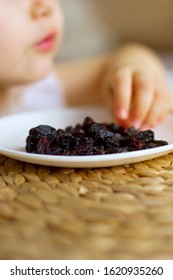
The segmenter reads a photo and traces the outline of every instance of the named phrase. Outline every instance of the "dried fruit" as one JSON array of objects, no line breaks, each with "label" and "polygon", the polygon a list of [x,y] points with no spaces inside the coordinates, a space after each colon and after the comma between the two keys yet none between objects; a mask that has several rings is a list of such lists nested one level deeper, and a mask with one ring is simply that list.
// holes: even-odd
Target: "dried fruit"
[{"label": "dried fruit", "polygon": [[70,156],[79,155],[93,155],[119,153],[139,150],[153,148],[169,144],[165,141],[159,140],[154,140],[154,132],[151,130],[141,131],[134,128],[125,128],[116,124],[112,123],[98,123],[89,117],[86,117],[82,124],[77,124],[75,127],[69,126],[63,130],[64,129],[56,129],[50,126],[46,125],[40,125],[29,130],[29,134],[26,140],[26,151],[29,153],[43,154],[56,155],[66,155]]}]

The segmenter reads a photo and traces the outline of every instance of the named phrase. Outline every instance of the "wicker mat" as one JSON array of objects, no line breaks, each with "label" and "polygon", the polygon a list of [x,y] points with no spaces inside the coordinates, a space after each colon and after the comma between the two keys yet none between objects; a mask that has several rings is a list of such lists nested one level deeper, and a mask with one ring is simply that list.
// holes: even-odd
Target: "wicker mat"
[{"label": "wicker mat", "polygon": [[0,156],[0,259],[7,259],[173,259],[173,153],[156,159],[140,163],[117,167],[96,169],[80,169],[54,168],[24,163]]}]

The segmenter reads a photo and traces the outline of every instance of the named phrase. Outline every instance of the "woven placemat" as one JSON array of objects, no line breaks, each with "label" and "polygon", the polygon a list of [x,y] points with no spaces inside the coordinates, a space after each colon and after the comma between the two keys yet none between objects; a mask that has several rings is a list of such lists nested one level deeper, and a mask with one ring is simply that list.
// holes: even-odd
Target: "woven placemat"
[{"label": "woven placemat", "polygon": [[7,259],[173,259],[173,153],[148,161],[124,166],[96,169],[78,169],[58,168],[34,165],[17,161],[0,156],[0,259]]}]

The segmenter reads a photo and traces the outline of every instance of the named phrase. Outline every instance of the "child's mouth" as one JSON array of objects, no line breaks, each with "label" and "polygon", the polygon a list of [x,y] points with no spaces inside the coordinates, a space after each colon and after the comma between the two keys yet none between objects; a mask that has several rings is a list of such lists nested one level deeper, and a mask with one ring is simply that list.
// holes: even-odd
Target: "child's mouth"
[{"label": "child's mouth", "polygon": [[54,49],[56,40],[56,32],[51,32],[50,34],[45,37],[35,44],[35,46],[34,46],[37,50],[45,52],[52,51]]}]

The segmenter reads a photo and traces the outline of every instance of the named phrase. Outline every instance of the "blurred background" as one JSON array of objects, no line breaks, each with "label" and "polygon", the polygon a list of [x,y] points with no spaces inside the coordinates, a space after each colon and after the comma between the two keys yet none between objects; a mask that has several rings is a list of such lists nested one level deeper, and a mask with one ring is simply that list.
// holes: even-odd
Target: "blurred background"
[{"label": "blurred background", "polygon": [[92,0],[62,0],[61,3],[63,7],[66,21],[64,39],[59,58],[62,60],[104,53],[113,49],[120,44],[133,41],[145,44],[163,53],[172,53],[173,49],[173,33],[172,29],[173,25],[173,0]]}]

